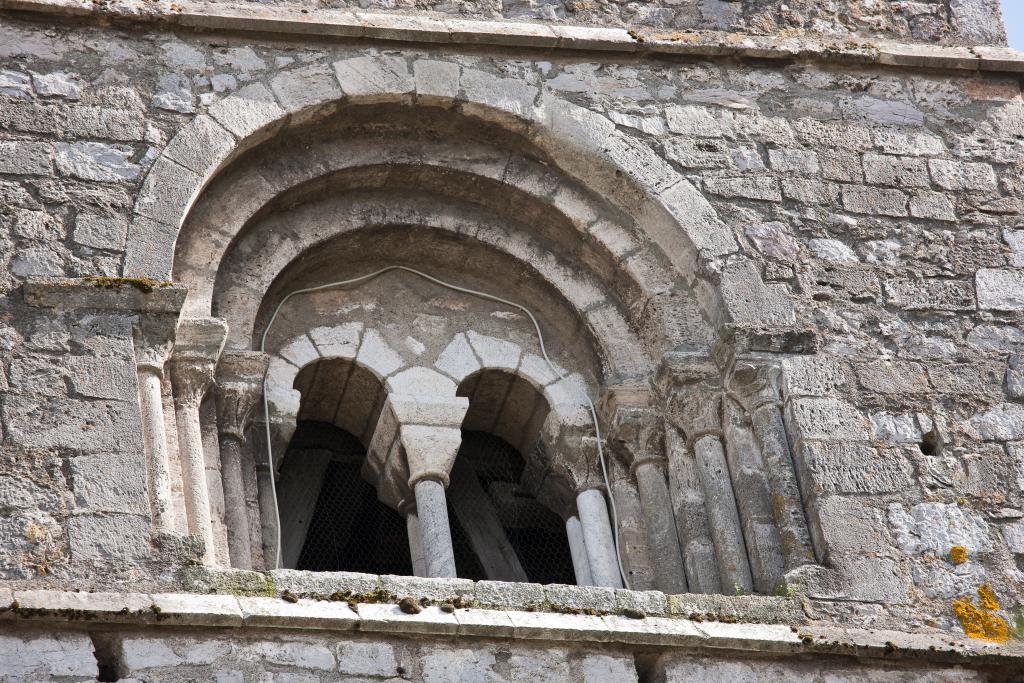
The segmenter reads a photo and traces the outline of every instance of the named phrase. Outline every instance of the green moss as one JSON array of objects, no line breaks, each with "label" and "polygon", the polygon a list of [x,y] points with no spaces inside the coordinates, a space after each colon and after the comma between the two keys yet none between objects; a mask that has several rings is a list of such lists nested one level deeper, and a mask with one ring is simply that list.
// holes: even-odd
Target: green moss
[{"label": "green moss", "polygon": [[149,293],[158,288],[162,288],[171,286],[172,282],[158,281],[143,277],[135,278],[114,277],[102,276],[87,276],[82,279],[91,283],[98,288],[109,289],[114,289],[126,286],[132,287],[143,293]]}]

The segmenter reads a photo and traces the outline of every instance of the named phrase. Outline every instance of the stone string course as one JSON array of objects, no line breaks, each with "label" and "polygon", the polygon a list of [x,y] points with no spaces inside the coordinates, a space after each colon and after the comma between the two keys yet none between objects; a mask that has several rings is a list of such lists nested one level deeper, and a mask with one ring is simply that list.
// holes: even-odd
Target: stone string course
[{"label": "stone string course", "polygon": [[114,2],[102,5],[82,0],[1,0],[0,8],[80,18],[88,17],[118,19],[131,22],[160,23],[197,29],[237,31],[326,39],[362,39],[443,44],[677,55],[737,57],[756,59],[802,59],[854,64],[872,64],[897,67],[1019,72],[1024,71],[1024,54],[995,43],[960,47],[912,43],[882,38],[836,37],[811,33],[794,37],[708,30],[667,32],[641,26],[635,29],[505,21],[484,21],[352,10],[296,9],[285,6],[270,12],[251,3],[227,4],[192,2]]}]

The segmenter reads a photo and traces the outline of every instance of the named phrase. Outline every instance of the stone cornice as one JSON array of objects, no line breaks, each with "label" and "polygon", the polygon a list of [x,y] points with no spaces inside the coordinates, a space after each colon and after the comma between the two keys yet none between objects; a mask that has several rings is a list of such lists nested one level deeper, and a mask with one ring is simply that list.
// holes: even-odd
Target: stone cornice
[{"label": "stone cornice", "polygon": [[406,614],[392,601],[368,602],[301,598],[288,594],[288,601],[277,597],[243,597],[221,594],[94,593],[49,591],[11,591],[0,587],[0,625],[13,622],[55,626],[84,621],[90,625],[127,624],[134,628],[199,627],[230,629],[299,629],[317,631],[399,634],[446,637],[556,641],[688,649],[718,649],[755,655],[809,654],[934,664],[963,664],[1019,671],[1024,653],[1016,643],[998,647],[964,640],[947,634],[913,634],[894,631],[855,629],[826,624],[806,624],[798,628],[780,624],[727,623],[722,621],[695,621],[679,616],[648,616],[636,619],[617,614],[585,615],[534,610],[462,608],[447,611],[432,605],[415,614]]},{"label": "stone cornice", "polygon": [[650,29],[607,28],[538,23],[450,18],[433,14],[412,15],[351,10],[308,9],[264,6],[237,6],[188,2],[125,0],[94,4],[91,0],[0,0],[0,10],[13,10],[55,16],[161,24],[207,30],[254,33],[309,39],[359,39],[470,46],[519,47],[578,51],[789,60],[798,59],[823,62],[966,71],[1024,73],[1024,53],[997,46],[960,47],[890,41],[851,36],[844,39],[832,39],[814,35],[778,37],[709,31],[683,31],[667,32]]}]

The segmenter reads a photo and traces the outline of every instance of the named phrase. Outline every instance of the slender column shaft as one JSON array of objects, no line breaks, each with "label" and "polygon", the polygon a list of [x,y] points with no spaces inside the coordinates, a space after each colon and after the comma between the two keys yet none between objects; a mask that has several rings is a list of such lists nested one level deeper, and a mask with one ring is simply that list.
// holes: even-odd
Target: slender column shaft
[{"label": "slender column shaft", "polygon": [[606,502],[603,494],[598,489],[588,489],[577,494],[577,507],[579,519],[581,523],[591,571],[591,577],[594,585],[606,587],[621,588],[622,582],[615,551],[613,532]]},{"label": "slender column shaft", "polygon": [[203,450],[201,422],[198,401],[183,401],[176,406],[178,425],[180,451],[187,517],[190,534],[200,536],[205,543],[204,560],[205,564],[214,564],[214,541],[208,489],[205,468],[205,455]]},{"label": "slender column shaft", "polygon": [[423,577],[427,576],[426,561],[421,534],[420,521],[417,513],[413,510],[409,510],[406,515],[406,520],[409,543],[410,553],[413,570],[415,576]]},{"label": "slender column shaft", "polygon": [[656,588],[668,594],[678,594],[687,592],[687,585],[681,549],[666,480],[660,461],[654,459],[640,462],[635,468],[635,474],[642,507],[646,522],[650,549],[654,563]]},{"label": "slender column shaft", "polygon": [[161,377],[159,371],[154,368],[145,366],[139,368],[140,394],[140,403],[143,421],[144,438],[148,456],[150,483],[150,496],[155,530],[161,532],[173,532],[174,526],[171,491],[171,481],[161,389]]},{"label": "slender column shaft", "polygon": [[752,591],[753,584],[737,507],[729,476],[724,447],[720,438],[715,435],[704,435],[694,445],[695,458],[699,474],[705,493],[705,501],[723,589],[727,590],[734,587],[746,592]]},{"label": "slender column shaft", "polygon": [[241,459],[242,444],[234,435],[224,435],[221,439],[221,474],[224,493],[225,518],[231,566],[240,569],[252,569],[252,554],[250,533],[246,502]]},{"label": "slender column shaft", "polygon": [[773,507],[780,537],[780,541],[787,571],[802,565],[815,563],[815,559],[797,480],[781,411],[776,404],[768,403],[755,408],[751,416],[752,428],[761,448],[770,489],[776,502]]},{"label": "slender column shaft", "polygon": [[566,532],[574,569],[577,586],[592,586],[593,582],[581,522],[577,516],[571,516],[566,521]]},{"label": "slender column shaft", "polygon": [[453,578],[457,576],[444,488],[442,483],[434,479],[421,479],[415,483],[414,490],[427,576],[433,578]]}]

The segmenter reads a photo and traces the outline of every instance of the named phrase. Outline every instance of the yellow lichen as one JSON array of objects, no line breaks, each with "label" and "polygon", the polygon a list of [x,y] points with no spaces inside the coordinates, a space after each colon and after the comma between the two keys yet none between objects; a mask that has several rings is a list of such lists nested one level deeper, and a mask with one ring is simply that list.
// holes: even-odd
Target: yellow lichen
[{"label": "yellow lichen", "polygon": [[991,587],[987,583],[978,588],[979,604],[975,605],[972,598],[968,596],[954,601],[952,607],[966,635],[971,638],[999,644],[1005,643],[1009,637],[1009,629],[1006,621],[997,614],[999,604]]},{"label": "yellow lichen", "polygon": [[968,561],[968,550],[963,546],[953,546],[949,552],[950,561],[955,565],[961,565]]}]

